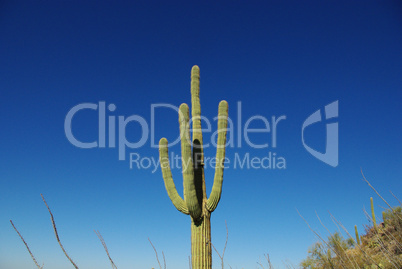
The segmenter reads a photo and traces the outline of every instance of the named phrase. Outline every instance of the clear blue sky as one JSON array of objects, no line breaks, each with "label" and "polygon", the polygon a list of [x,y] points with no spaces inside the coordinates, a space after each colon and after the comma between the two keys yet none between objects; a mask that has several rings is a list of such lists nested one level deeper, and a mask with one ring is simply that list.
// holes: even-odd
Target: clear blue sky
[{"label": "clear blue sky", "polygon": [[[361,179],[360,169],[392,205],[397,204],[388,191],[402,198],[401,165],[402,8],[398,1],[286,1],[211,2],[201,3],[139,1],[129,4],[98,1],[2,1],[0,5],[0,107],[1,115],[0,150],[0,268],[24,269],[35,267],[24,246],[9,223],[11,218],[29,244],[38,261],[48,268],[72,268],[55,241],[49,216],[39,194],[44,194],[53,212],[62,242],[80,268],[111,268],[106,256],[93,230],[100,230],[119,269],[157,267],[153,250],[148,241],[149,236],[159,252],[164,251],[168,268],[186,269],[190,253],[190,219],[176,210],[168,198],[160,170],[129,168],[128,154],[135,153],[145,158],[158,159],[158,149],[151,147],[150,134],[144,146],[136,149],[126,148],[126,161],[119,160],[118,148],[101,148],[83,149],[73,146],[66,137],[64,129],[65,118],[70,109],[81,103],[98,104],[102,101],[117,106],[114,112],[107,111],[106,117],[139,115],[150,125],[152,104],[165,103],[177,106],[184,102],[190,103],[190,69],[196,63],[201,69],[201,113],[209,119],[216,117],[219,100],[226,99],[229,104],[229,115],[234,121],[234,128],[243,130],[246,119],[256,115],[266,118],[286,116],[278,125],[276,149],[271,146],[272,133],[252,133],[249,138],[255,143],[269,143],[269,148],[255,149],[244,143],[227,148],[227,156],[233,160],[237,156],[263,157],[274,153],[286,160],[286,169],[236,169],[232,166],[225,170],[222,198],[212,217],[212,236],[214,245],[221,251],[225,240],[225,219],[228,223],[229,240],[224,260],[234,268],[256,268],[264,253],[269,253],[276,268],[284,268],[283,260],[297,265],[307,254],[308,247],[317,240],[297,213],[296,207],[316,230],[326,235],[315,215],[315,210],[332,232],[338,230],[329,217],[328,210],[351,231],[356,223],[363,234],[363,224],[368,224],[362,209],[369,206],[369,198],[373,195],[378,215],[384,205]],[[339,104],[339,117],[330,121],[339,123],[339,163],[337,167],[330,166],[313,157],[303,146],[301,138],[302,123],[314,112],[337,100]],[[79,141],[90,142],[98,139],[98,116],[96,111],[87,109],[77,113],[73,120],[73,133]],[[155,116],[154,141],[166,136],[172,142],[179,133],[177,114],[173,110],[159,109]],[[321,152],[325,151],[325,122],[320,122],[305,131],[305,143]],[[127,139],[134,142],[141,138],[141,126],[133,121],[126,128]],[[182,193],[181,169],[173,169],[173,175],[178,191]],[[213,169],[206,169],[207,189],[212,187]],[[242,125],[237,124],[237,102],[242,106]],[[208,147],[204,155],[213,158],[216,149]],[[249,127],[262,128],[264,122],[256,120]],[[180,146],[172,146],[170,151],[180,155]],[[214,253],[214,268],[220,268],[218,258]],[[203,137],[210,142],[211,132]],[[212,122],[212,131],[216,130],[216,122]]]}]

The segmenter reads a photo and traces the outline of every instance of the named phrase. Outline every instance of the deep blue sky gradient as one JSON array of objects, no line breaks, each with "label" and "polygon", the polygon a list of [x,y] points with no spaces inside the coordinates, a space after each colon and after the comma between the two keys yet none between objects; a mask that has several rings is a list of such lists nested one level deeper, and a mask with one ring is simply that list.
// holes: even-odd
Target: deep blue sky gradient
[{"label": "deep blue sky gradient", "polygon": [[[364,232],[363,225],[368,223],[362,209],[369,207],[369,198],[373,195],[378,215],[384,205],[361,179],[360,167],[374,186],[394,205],[398,204],[388,191],[401,198],[402,5],[396,1],[248,1],[248,2],[219,1],[162,3],[157,1],[120,2],[118,4],[104,1],[4,1],[0,5],[0,268],[35,268],[29,255],[9,222],[11,218],[24,236],[39,263],[45,262],[45,268],[71,268],[55,240],[48,213],[39,195],[44,194],[55,217],[60,237],[68,252],[81,268],[109,268],[110,264],[93,230],[101,231],[118,268],[157,268],[153,250],[147,239],[149,237],[160,252],[164,250],[168,268],[187,269],[190,254],[190,218],[180,213],[171,205],[159,169],[154,173],[150,169],[130,169],[128,160],[119,162],[117,148],[79,149],[68,142],[64,132],[64,120],[69,110],[79,103],[116,104],[116,110],[106,116],[141,116],[150,124],[151,104],[166,103],[178,106],[183,102],[190,103],[190,70],[195,63],[201,70],[201,113],[211,120],[216,114],[219,101],[225,99],[229,104],[229,115],[235,122],[235,129],[244,127],[244,122],[253,115],[261,115],[269,119],[285,115],[287,119],[279,123],[276,148],[254,149],[243,143],[242,147],[227,148],[227,156],[233,160],[235,154],[266,157],[270,151],[286,159],[286,169],[229,169],[225,170],[222,198],[212,217],[212,241],[220,251],[225,241],[225,219],[229,229],[229,240],[224,260],[234,268],[256,268],[264,253],[269,253],[276,269],[284,267],[283,260],[297,265],[307,254],[308,247],[317,240],[296,212],[296,207],[318,232],[327,233],[315,216],[315,210],[331,231],[337,230],[328,213],[329,210],[351,232],[355,224]],[[335,169],[317,160],[306,151],[301,142],[301,123],[315,111],[336,100],[339,101],[339,165]],[[83,142],[97,140],[97,113],[94,111],[79,112],[73,122],[73,134]],[[179,134],[177,115],[173,110],[161,110],[156,115],[155,142],[165,136],[172,142]],[[323,122],[313,126],[306,133],[307,144],[324,152],[325,126]],[[152,148],[150,140],[140,149],[127,149],[127,152],[158,159],[158,149]],[[135,122],[127,127],[127,139],[135,141],[141,137],[141,128]],[[271,143],[271,134],[250,134],[252,141],[256,143]],[[179,193],[182,193],[182,178],[180,169],[172,170]],[[243,126],[237,126],[237,102],[241,102]],[[205,169],[208,190],[212,187],[213,169]],[[205,156],[215,156],[215,148],[206,149]],[[180,146],[173,146],[170,151],[180,155]],[[219,268],[219,258],[214,254],[214,267]],[[255,121],[252,128],[262,128],[262,122]],[[210,141],[210,133],[203,138]]]}]

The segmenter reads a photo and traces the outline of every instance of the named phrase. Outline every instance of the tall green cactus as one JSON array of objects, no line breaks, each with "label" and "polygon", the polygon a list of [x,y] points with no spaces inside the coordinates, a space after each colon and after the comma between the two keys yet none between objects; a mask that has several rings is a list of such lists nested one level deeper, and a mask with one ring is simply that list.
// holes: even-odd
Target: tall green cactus
[{"label": "tall green cactus", "polygon": [[374,198],[370,197],[371,207],[371,211],[373,222],[373,226],[375,230],[377,228],[376,223],[376,219],[374,209],[373,199]]},{"label": "tall green cactus", "polygon": [[214,180],[211,193],[208,199],[206,192],[204,173],[204,169],[203,142],[201,124],[201,112],[199,94],[199,66],[193,66],[191,73],[191,93],[193,138],[190,142],[189,119],[189,109],[186,103],[181,104],[179,111],[179,117],[181,144],[184,201],[178,193],[172,178],[168,156],[168,142],[166,138],[162,138],[159,142],[159,155],[163,178],[168,195],[176,209],[185,214],[190,215],[191,219],[191,245],[192,269],[212,269],[211,230],[210,220],[211,214],[216,208],[220,199],[222,190],[223,176],[227,127],[228,109],[228,105],[226,101],[221,101],[219,105],[218,114],[218,138]]},{"label": "tall green cactus", "polygon": [[357,226],[355,224],[354,228],[355,228],[356,241],[357,245],[360,245],[360,238],[358,232]]}]

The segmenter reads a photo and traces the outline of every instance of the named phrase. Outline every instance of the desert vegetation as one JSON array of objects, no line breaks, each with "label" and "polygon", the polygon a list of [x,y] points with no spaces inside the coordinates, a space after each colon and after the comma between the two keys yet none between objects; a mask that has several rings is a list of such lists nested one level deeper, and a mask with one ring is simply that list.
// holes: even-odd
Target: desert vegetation
[{"label": "desert vegetation", "polygon": [[344,238],[340,232],[330,233],[327,239],[323,239],[314,231],[320,240],[311,247],[308,252],[308,257],[301,262],[300,267],[308,269],[343,268],[385,268],[383,269],[393,268],[397,269],[402,268],[402,202],[391,192],[400,205],[392,207],[377,191],[364,176],[362,172],[363,179],[375,192],[379,198],[383,200],[388,207],[382,211],[382,222],[378,224],[374,209],[374,198],[370,197],[371,214],[364,212],[369,222],[365,227],[365,234],[361,235],[358,234],[357,226],[354,227],[354,237],[342,224],[331,215],[331,217],[338,227],[346,233],[348,237]]},{"label": "desert vegetation", "polygon": [[374,218],[370,217],[371,225],[365,225],[365,234],[360,236],[356,232],[356,239],[351,236],[347,230],[345,230],[349,237],[345,238],[338,232],[333,233],[325,240],[316,243],[309,249],[307,258],[300,263],[301,268],[319,269],[326,268],[402,268],[402,210],[401,206],[397,206],[383,211],[383,221],[378,225],[374,225]]}]

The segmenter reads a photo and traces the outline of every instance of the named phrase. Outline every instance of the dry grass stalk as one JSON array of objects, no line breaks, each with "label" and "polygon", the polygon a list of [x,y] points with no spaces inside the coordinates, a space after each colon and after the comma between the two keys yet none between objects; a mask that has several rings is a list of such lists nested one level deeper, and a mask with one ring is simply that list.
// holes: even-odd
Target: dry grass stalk
[{"label": "dry grass stalk", "polygon": [[[310,230],[322,241],[325,245],[335,253],[337,253],[335,249],[322,238],[317,232],[313,229],[312,228],[305,218],[302,216],[298,210],[297,208],[296,210],[299,215],[307,225]],[[347,269],[342,265],[344,264],[341,264],[342,268],[343,268]]]},{"label": "dry grass stalk", "polygon": [[[269,267],[267,268],[269,269],[273,269],[273,267],[270,260],[269,254],[267,253],[268,254],[264,254],[264,256],[266,259]],[[258,264],[264,269],[265,269],[262,263],[261,262],[257,262],[257,264]]]},{"label": "dry grass stalk", "polygon": [[43,265],[41,266],[38,264],[27,243],[26,242],[23,237],[17,229],[13,223],[11,219],[10,222],[14,229],[17,233],[25,245],[30,255],[36,266],[40,269],[44,268],[43,267]]},{"label": "dry grass stalk", "polygon": [[206,243],[209,244],[211,244],[212,247],[218,255],[221,260],[221,263],[222,269],[224,269],[224,256],[227,245],[228,239],[228,229],[226,220],[225,219],[226,233],[226,239],[224,247],[222,253],[222,255],[220,255],[220,254],[210,240]]},{"label": "dry grass stalk", "polygon": [[57,240],[63,252],[68,259],[76,269],[78,269],[78,267],[73,261],[67,253],[64,248],[59,238],[59,237],[56,226],[53,215],[43,195],[41,194],[42,199],[46,206],[49,212],[51,219],[51,220],[55,234]]},{"label": "dry grass stalk", "polygon": [[[156,249],[149,238],[148,237],[148,241],[149,241],[151,245],[154,250],[158,264],[160,269],[162,269],[162,267],[158,257],[158,254]],[[164,264],[164,269],[166,269],[166,264],[165,257],[163,251],[162,252]]]},{"label": "dry grass stalk", "polygon": [[189,269],[192,269],[191,258],[192,257],[188,256],[189,262]]},{"label": "dry grass stalk", "polygon": [[392,191],[389,192],[392,194],[392,195],[400,204],[402,207],[402,202],[394,195]]},{"label": "dry grass stalk", "polygon": [[112,259],[109,254],[107,246],[102,236],[99,231],[94,231],[98,237],[102,244],[111,263],[113,269],[117,269],[117,267],[114,263]]},{"label": "dry grass stalk", "polygon": [[363,178],[362,180],[366,182],[369,186],[370,187],[374,190],[377,195],[386,203],[389,208],[393,211],[393,209],[389,204],[378,192],[370,183],[365,177],[361,168],[361,173]]}]

